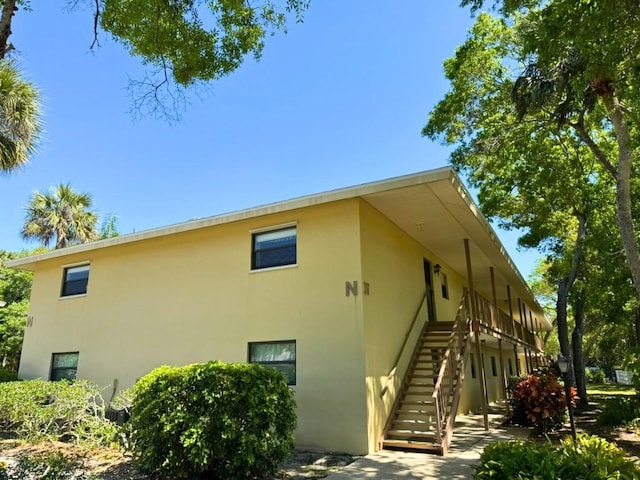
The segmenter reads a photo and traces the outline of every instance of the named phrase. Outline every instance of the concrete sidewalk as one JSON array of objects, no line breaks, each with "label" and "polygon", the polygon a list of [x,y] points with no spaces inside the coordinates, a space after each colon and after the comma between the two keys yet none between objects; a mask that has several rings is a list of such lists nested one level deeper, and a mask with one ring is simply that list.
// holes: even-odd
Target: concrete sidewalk
[{"label": "concrete sidewalk", "polygon": [[514,427],[502,427],[498,425],[503,416],[496,414],[490,414],[490,431],[485,431],[483,427],[483,415],[471,415],[459,416],[456,421],[451,449],[448,455],[444,457],[428,454],[393,451],[380,451],[357,460],[339,472],[328,476],[325,480],[374,479],[382,480],[409,479],[421,479],[425,480],[436,479],[472,479],[474,471],[472,467],[476,464],[483,450],[488,444],[501,440],[511,440],[517,438],[528,438],[530,430]]}]

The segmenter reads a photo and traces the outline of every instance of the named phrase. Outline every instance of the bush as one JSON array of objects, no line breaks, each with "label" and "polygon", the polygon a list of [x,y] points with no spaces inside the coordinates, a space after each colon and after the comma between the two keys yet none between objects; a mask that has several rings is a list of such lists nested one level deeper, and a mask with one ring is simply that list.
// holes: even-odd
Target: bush
[{"label": "bush", "polygon": [[0,383],[0,430],[14,433],[20,438],[31,441],[54,440],[68,441],[98,445],[111,443],[115,438],[116,426],[104,419],[104,410],[99,392],[96,386],[84,381],[70,383],[66,381],[50,382],[39,380]]},{"label": "bush", "polygon": [[475,470],[474,479],[509,480],[513,479],[526,480],[555,480],[560,478],[590,480],[617,479],[633,479],[640,478],[640,469],[632,460],[625,458],[624,452],[605,440],[595,436],[578,435],[576,445],[569,436],[558,445],[553,445],[549,442],[539,443],[527,441],[497,442],[486,447]]},{"label": "bush", "polygon": [[17,381],[18,377],[17,372],[14,371],[9,369],[4,368],[0,368],[0,383]]},{"label": "bush", "polygon": [[601,384],[605,383],[605,379],[606,379],[604,371],[600,369],[594,371],[590,370],[586,370],[585,373],[587,383],[592,384]]},{"label": "bush", "polygon": [[602,408],[602,411],[598,417],[598,422],[603,425],[615,426],[626,425],[640,417],[640,397],[631,397],[621,396],[619,397],[611,397],[606,399]]},{"label": "bush", "polygon": [[256,364],[225,364],[218,361],[181,367],[159,367],[141,379],[135,384],[131,421],[133,429],[133,455],[142,471],[164,478],[197,480],[206,478],[231,479],[263,478],[275,472],[279,463],[290,455],[293,445],[293,432],[296,422],[294,397],[281,373]]},{"label": "bush", "polygon": [[[512,390],[511,401],[513,412],[512,422],[524,426],[533,426],[543,433],[557,429],[562,426],[567,405],[563,386],[558,381],[556,375],[549,370],[543,370],[533,373],[518,382]],[[573,387],[572,401],[575,402],[575,391]]]}]

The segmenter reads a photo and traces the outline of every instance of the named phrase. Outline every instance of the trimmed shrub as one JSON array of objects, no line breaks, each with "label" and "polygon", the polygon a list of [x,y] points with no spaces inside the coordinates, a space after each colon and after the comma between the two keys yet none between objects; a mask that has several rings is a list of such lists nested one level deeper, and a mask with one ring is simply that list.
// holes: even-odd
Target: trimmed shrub
[{"label": "trimmed shrub", "polygon": [[640,468],[632,460],[625,458],[624,452],[611,443],[596,436],[578,435],[576,445],[570,437],[563,439],[559,445],[554,445],[549,442],[539,443],[527,441],[497,442],[486,447],[475,470],[474,479],[510,480],[514,479],[525,480],[555,480],[560,478],[590,480],[630,480],[640,478]]},{"label": "trimmed shrub", "polygon": [[135,385],[131,421],[133,429],[133,455],[142,471],[162,478],[181,479],[240,479],[263,478],[273,474],[281,462],[290,455],[293,445],[293,432],[296,422],[293,395],[281,373],[257,364],[225,364],[220,361],[181,367],[160,367],[140,379]]},{"label": "trimmed shrub", "polygon": [[605,400],[602,411],[598,417],[598,422],[603,425],[615,426],[626,425],[640,417],[640,397],[637,396],[633,397],[619,396],[621,397],[610,397]]},{"label": "trimmed shrub", "polygon": [[109,444],[114,440],[117,428],[112,423],[104,419],[104,409],[98,388],[87,381],[76,381],[72,383],[66,381],[50,382],[38,380],[0,383],[0,430],[14,433],[20,438],[31,441],[57,440],[98,445]]},{"label": "trimmed shrub", "polygon": [[8,369],[4,368],[0,368],[0,383],[16,381],[18,380],[18,373],[13,370]]},{"label": "trimmed shrub", "polygon": [[[558,429],[564,422],[564,412],[568,409],[563,386],[558,381],[556,375],[549,370],[543,370],[531,374],[517,383],[513,388],[511,399],[514,413],[512,419],[513,423],[525,426],[533,426],[542,433]],[[575,402],[575,388],[572,388],[572,401]]]}]

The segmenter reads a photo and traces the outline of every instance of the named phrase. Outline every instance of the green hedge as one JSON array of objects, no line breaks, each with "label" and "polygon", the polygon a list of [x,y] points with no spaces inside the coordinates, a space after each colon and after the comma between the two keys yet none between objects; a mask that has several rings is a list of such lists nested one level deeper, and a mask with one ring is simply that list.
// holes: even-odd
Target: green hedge
[{"label": "green hedge", "polygon": [[100,392],[96,386],[86,381],[76,381],[72,383],[66,381],[54,382],[38,380],[0,383],[0,430],[13,433],[20,438],[31,441],[58,440],[99,445],[111,443],[115,437],[117,429],[112,423],[104,419],[104,410],[101,404]]},{"label": "green hedge", "polygon": [[218,361],[181,367],[159,367],[141,379],[135,384],[131,420],[133,431],[133,454],[141,470],[163,478],[196,480],[205,478],[232,479],[262,478],[273,474],[279,464],[290,454],[293,447],[293,432],[296,422],[293,395],[281,373],[256,364],[225,364]]},{"label": "green hedge", "polygon": [[569,479],[592,480],[632,480],[640,478],[640,468],[633,461],[626,458],[624,452],[611,443],[596,436],[579,435],[575,445],[570,436],[561,441],[558,446],[549,442],[539,443],[527,441],[497,442],[486,447],[480,458],[480,463],[475,469],[474,479],[511,480],[546,480]]}]

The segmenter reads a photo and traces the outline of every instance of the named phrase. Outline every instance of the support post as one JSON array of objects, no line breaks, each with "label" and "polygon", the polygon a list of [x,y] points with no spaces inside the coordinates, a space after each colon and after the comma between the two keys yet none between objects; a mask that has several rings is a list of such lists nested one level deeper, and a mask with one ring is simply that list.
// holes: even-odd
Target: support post
[{"label": "support post", "polygon": [[510,410],[507,392],[507,378],[504,359],[502,343],[502,338],[498,338],[499,356],[500,367],[502,382],[503,395],[505,402],[506,407],[506,411],[508,418],[510,415]]},{"label": "support post", "polygon": [[481,348],[480,343],[480,332],[479,323],[477,317],[477,308],[475,300],[475,292],[473,278],[469,243],[469,239],[464,239],[465,254],[466,258],[467,273],[471,298],[472,300],[471,305],[473,321],[472,323],[475,336],[475,346],[476,354],[480,366],[479,373],[480,373],[479,378],[483,407],[484,425],[485,430],[489,431],[488,409],[486,389],[486,380]]}]

